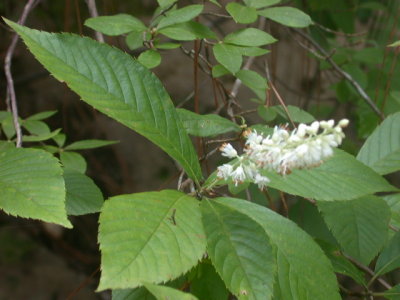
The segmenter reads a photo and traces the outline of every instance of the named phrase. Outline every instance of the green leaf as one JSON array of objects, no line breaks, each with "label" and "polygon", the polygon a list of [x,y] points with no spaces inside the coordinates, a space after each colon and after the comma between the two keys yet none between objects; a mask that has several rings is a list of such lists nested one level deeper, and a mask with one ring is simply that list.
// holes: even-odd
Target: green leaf
[{"label": "green leaf", "polygon": [[150,69],[153,68],[157,67],[161,62],[161,56],[159,52],[155,50],[151,49],[150,49],[143,52],[139,55],[138,60],[141,64]]},{"label": "green leaf", "polygon": [[239,126],[232,122],[227,119],[215,114],[201,115],[195,113],[184,109],[177,109],[180,118],[187,132],[192,135],[197,136],[203,137],[214,136],[228,132],[233,131],[237,132],[241,130]]},{"label": "green leaf", "polygon": [[180,41],[187,41],[206,38],[213,39],[217,38],[215,34],[212,30],[205,26],[201,24],[194,21],[190,21],[188,22],[182,23],[170,26],[166,28],[159,30],[159,34],[160,33],[172,39]]},{"label": "green leaf", "polygon": [[52,34],[30,29],[7,20],[10,26],[20,34],[24,41],[37,58],[57,79],[65,81],[71,89],[80,95],[83,100],[102,112],[141,134],[153,142],[179,162],[191,178],[197,183],[202,177],[199,163],[193,146],[181,123],[171,100],[158,78],[128,55],[117,49],[90,39],[70,34]]},{"label": "green leaf", "polygon": [[360,150],[357,156],[357,159],[369,166],[378,173],[383,175],[394,172],[400,169],[400,111],[386,118],[375,130],[368,138]]},{"label": "green leaf", "polygon": [[73,170],[66,169],[64,172],[64,176],[66,191],[66,207],[68,215],[81,215],[99,212],[103,204],[104,200],[101,192],[92,179],[81,173]]},{"label": "green leaf", "polygon": [[256,21],[258,17],[256,9],[251,7],[245,6],[235,2],[230,2],[226,7],[226,9],[231,16],[232,16],[236,23],[244,24],[248,24],[252,23]]},{"label": "green leaf", "polygon": [[167,50],[179,48],[182,45],[178,43],[162,43],[160,44],[156,44],[156,48],[159,49]]},{"label": "green leaf", "polygon": [[235,74],[240,68],[242,64],[242,55],[236,51],[235,47],[231,45],[220,43],[213,46],[213,52],[217,61],[233,74]]},{"label": "green leaf", "polygon": [[62,133],[61,133],[57,134],[57,135],[53,137],[53,139],[60,148],[64,146],[66,139],[66,135]]},{"label": "green leaf", "polygon": [[75,142],[69,145],[64,148],[66,150],[81,150],[98,148],[106,146],[111,145],[118,143],[118,141],[100,140],[93,139],[91,140],[84,140]]},{"label": "green leaf", "polygon": [[254,28],[246,28],[244,29],[240,29],[234,32],[229,34],[224,38],[224,42],[230,44],[241,46],[249,46],[256,47],[276,42],[276,39],[267,33],[261,30]]},{"label": "green leaf", "polygon": [[[289,113],[290,117],[293,121],[293,122],[304,123],[310,123],[314,121],[315,119],[311,114],[303,110],[296,106],[289,105],[286,107]],[[271,109],[275,110],[277,113],[287,120],[288,120],[288,116],[287,116],[286,112],[282,106],[283,105],[278,105],[276,106],[272,106]]]},{"label": "green leaf", "polygon": [[390,207],[392,216],[391,217],[391,223],[398,228],[400,228],[400,195],[398,192],[397,194],[387,195],[383,197],[382,197],[389,206]]},{"label": "green leaf", "polygon": [[260,56],[270,52],[269,51],[269,50],[257,47],[252,47],[236,46],[236,51],[245,56]]},{"label": "green leaf", "polygon": [[281,2],[281,0],[244,0],[244,2],[247,6],[256,8],[257,9],[264,7],[273,5]]},{"label": "green leaf", "polygon": [[400,45],[400,40],[395,42],[394,42],[388,45],[387,47],[399,47]]},{"label": "green leaf", "polygon": [[171,5],[175,3],[177,1],[175,0],[157,0],[158,3],[161,8],[163,8]]},{"label": "green leaf", "polygon": [[125,41],[127,45],[130,50],[134,50],[139,48],[143,46],[143,32],[137,31],[132,31],[134,32],[130,32],[126,37]]},{"label": "green leaf", "polygon": [[195,276],[191,281],[190,290],[192,294],[196,296],[201,300],[215,300],[228,299],[229,292],[226,288],[224,283],[221,278],[216,271],[212,264],[208,263],[202,263],[198,265]]},{"label": "green leaf", "polygon": [[156,298],[144,287],[138,287],[140,288],[132,289],[124,289],[120,290],[116,289],[112,290],[112,300],[156,300]]},{"label": "green leaf", "polygon": [[101,16],[87,19],[84,24],[84,25],[89,27],[96,31],[98,31],[104,34],[111,36],[115,36],[131,32],[132,31],[143,31],[147,29],[143,22],[136,18],[130,15],[126,14],[118,14],[111,16]]},{"label": "green leaf", "polygon": [[196,297],[192,295],[170,287],[151,284],[149,283],[145,283],[144,285],[146,288],[148,290],[155,296],[157,300],[168,300],[172,299],[177,300],[198,300]]},{"label": "green leaf", "polygon": [[266,96],[266,90],[268,86],[267,83],[266,79],[260,75],[256,72],[249,70],[244,70],[242,69],[236,73],[236,77],[241,80],[243,84],[251,89],[259,98],[264,99]]},{"label": "green leaf", "polygon": [[51,154],[42,150],[18,148],[5,148],[0,153],[0,208],[9,214],[26,218],[38,219],[47,222],[55,223],[68,228],[72,227],[71,223],[68,221],[65,206],[65,188],[62,176],[62,169],[57,159]]},{"label": "green leaf", "polygon": [[214,66],[213,65],[212,71],[212,75],[215,79],[216,78],[220,77],[224,75],[230,74],[230,71],[228,70],[223,66],[219,64]]},{"label": "green leaf", "polygon": [[386,242],[388,234],[388,226],[390,218],[390,210],[385,201],[378,197],[374,196],[366,196],[357,199],[346,201],[318,202],[318,207],[322,213],[325,221],[343,250],[352,257],[367,265],[378,253],[382,248]]},{"label": "green leaf", "polygon": [[389,184],[385,179],[366,166],[355,159],[352,155],[340,150],[336,150],[334,155],[319,166],[311,169],[293,170],[291,174],[284,176],[271,173],[267,175],[271,180],[269,186],[285,192],[291,194],[313,199],[329,201],[336,200],[347,200],[378,192],[398,190]]},{"label": "green leaf", "polygon": [[78,153],[69,151],[65,151],[60,153],[60,160],[64,168],[74,170],[80,173],[84,174],[86,171],[87,165],[86,161],[83,157],[83,156]]},{"label": "green leaf", "polygon": [[272,109],[272,107],[266,107],[263,105],[259,105],[257,109],[257,112],[259,116],[267,122],[269,122],[275,119],[277,116],[276,110]]},{"label": "green leaf", "polygon": [[46,111],[35,114],[27,118],[26,117],[26,122],[27,120],[32,121],[40,121],[48,118],[52,116],[57,113],[57,110],[52,110],[54,111]]},{"label": "green leaf", "polygon": [[[245,215],[260,225],[269,237],[271,243],[275,246],[278,265],[277,283],[276,289],[280,291],[281,299],[316,300],[316,299],[333,300],[340,300],[337,283],[331,264],[322,251],[312,238],[303,231],[295,224],[289,220],[266,208],[250,202],[232,198],[218,198],[212,200],[220,205],[233,210],[241,215]],[[257,259],[258,264],[261,265],[261,260]],[[250,238],[254,235],[245,236]]]},{"label": "green leaf", "polygon": [[33,120],[24,120],[21,125],[30,133],[36,135],[48,134],[51,132],[50,129],[46,123],[41,121]]},{"label": "green leaf", "polygon": [[212,200],[202,200],[202,211],[203,223],[207,237],[207,251],[211,260],[217,271],[221,276],[229,290],[238,297],[243,297],[243,299],[271,299],[275,272],[276,268],[273,249],[270,244],[269,239],[262,227],[248,216],[229,207]]},{"label": "green leaf", "polygon": [[346,258],[343,255],[339,249],[327,243],[323,243],[319,242],[319,244],[324,251],[326,255],[330,260],[334,269],[335,273],[343,274],[352,278],[358,283],[364,286],[366,286],[365,274],[361,271],[352,263]]},{"label": "green leaf", "polygon": [[283,25],[291,27],[298,27],[300,28],[307,27],[313,23],[309,15],[306,14],[300,10],[296,8],[290,7],[275,7],[271,8],[268,8],[257,12],[259,15],[263,16]]},{"label": "green leaf", "polygon": [[203,9],[203,5],[189,5],[179,9],[173,10],[167,13],[165,17],[161,19],[157,26],[158,29],[166,28],[166,27],[177,24],[186,22],[191,20],[198,16],[202,11]]},{"label": "green leaf", "polygon": [[61,130],[62,129],[57,129],[52,132],[38,135],[26,136],[26,135],[22,137],[23,142],[36,142],[48,140],[59,134],[59,133]]},{"label": "green leaf", "polygon": [[397,232],[392,238],[388,244],[384,249],[378,258],[375,266],[375,270],[376,276],[385,274],[400,267],[400,232]]},{"label": "green leaf", "polygon": [[400,284],[397,284],[392,288],[384,292],[385,299],[386,298],[390,300],[399,300],[400,298]]},{"label": "green leaf", "polygon": [[105,202],[100,215],[99,242],[102,255],[102,273],[98,290],[110,288],[116,289],[125,288],[133,288],[141,285],[145,282],[160,283],[177,277],[186,272],[196,264],[205,251],[205,240],[198,201],[191,197],[177,191],[168,190],[159,192],[152,192],[117,196],[111,198]]},{"label": "green leaf", "polygon": [[8,140],[12,139],[15,135],[16,134],[14,125],[12,115],[9,115],[9,116],[3,119],[1,123],[2,129]]}]

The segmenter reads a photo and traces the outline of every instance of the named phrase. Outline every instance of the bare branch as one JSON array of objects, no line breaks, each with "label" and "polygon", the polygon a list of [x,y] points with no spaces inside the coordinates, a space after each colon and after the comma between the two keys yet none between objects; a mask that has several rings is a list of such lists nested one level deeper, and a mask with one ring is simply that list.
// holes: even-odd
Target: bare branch
[{"label": "bare branch", "polygon": [[[19,36],[15,34],[7,51],[5,58],[5,63],[4,67],[7,83],[7,97],[6,101],[8,108],[12,113],[14,126],[15,128],[17,140],[16,141],[16,147],[22,147],[22,132],[21,127],[18,120],[18,110],[16,96],[14,87],[14,83],[11,71],[11,63],[12,59]],[[24,24],[29,13],[41,0],[28,0],[24,8],[21,16],[18,22],[21,26]]]},{"label": "bare branch", "polygon": [[[98,13],[95,0],[85,0],[88,7],[89,13],[91,17],[98,17]],[[105,43],[104,42],[104,37],[102,33],[97,31],[95,31],[95,34],[97,41]]]}]

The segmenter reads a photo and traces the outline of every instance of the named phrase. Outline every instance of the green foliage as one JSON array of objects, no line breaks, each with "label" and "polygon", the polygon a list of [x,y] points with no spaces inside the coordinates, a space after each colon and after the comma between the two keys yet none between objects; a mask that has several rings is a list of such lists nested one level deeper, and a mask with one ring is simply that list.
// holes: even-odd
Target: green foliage
[{"label": "green foliage", "polygon": [[157,26],[157,29],[162,29],[167,27],[173,25],[186,22],[191,20],[197,16],[201,13],[203,9],[203,5],[190,5],[183,8],[175,10],[173,10],[166,14],[166,16],[161,19]]},{"label": "green foliage", "polygon": [[364,144],[357,155],[357,159],[369,166],[379,174],[388,174],[400,170],[400,138],[399,134],[400,128],[400,111],[386,118],[382,124],[378,127],[377,127]]},{"label": "green foliage", "polygon": [[65,187],[62,175],[62,170],[60,165],[57,160],[50,154],[42,150],[30,149],[21,149],[10,148],[1,150],[0,157],[0,208],[9,214],[26,218],[39,219],[48,222],[56,223],[68,228],[73,227],[68,220],[65,205]]},{"label": "green foliage", "polygon": [[91,28],[96,31],[98,31],[107,35],[115,36],[127,33],[134,31],[135,32],[142,32],[146,30],[146,26],[138,19],[130,15],[126,14],[119,14],[111,16],[102,16],[98,17],[90,18],[85,21],[85,25]]},{"label": "green foliage", "polygon": [[70,144],[63,149],[68,151],[73,150],[79,150],[92,149],[110,145],[117,143],[117,141],[96,140],[95,140],[85,140],[81,141],[78,141],[71,144]]},{"label": "green foliage", "polygon": [[258,12],[258,14],[286,26],[293,27],[306,27],[312,24],[313,22],[309,16],[298,9],[291,7],[275,7],[271,8],[267,8]]},{"label": "green foliage", "polygon": [[240,68],[242,64],[242,55],[237,51],[236,47],[233,46],[228,44],[221,43],[217,44],[213,47],[213,52],[217,61],[230,72],[234,74],[239,71]]},{"label": "green foliage", "polygon": [[251,7],[245,6],[241,4],[235,2],[231,2],[227,4],[226,9],[228,12],[233,18],[237,23],[246,24],[252,23],[256,21],[258,17],[256,9]]},{"label": "green foliage", "polygon": [[151,49],[143,52],[139,55],[138,60],[141,64],[150,69],[158,66],[161,62],[161,56],[159,52],[155,50]]},{"label": "green foliage", "polygon": [[[98,43],[90,39],[68,34],[51,34],[26,28],[15,23],[7,21],[22,37],[27,45],[45,67],[49,69],[56,78],[64,81],[88,103],[113,118],[143,135],[160,147],[178,161],[195,181],[199,181],[201,177],[200,167],[192,145],[179,119],[171,101],[167,93],[157,78],[133,59],[117,49],[104,44]],[[81,53],[81,48],[88,49]],[[129,75],[130,81],[126,80]]]},{"label": "green foliage", "polygon": [[113,197],[106,201],[102,209],[100,216],[99,241],[102,254],[102,275],[100,281],[99,290],[110,288],[116,289],[133,288],[142,285],[147,282],[160,283],[173,279],[187,271],[196,264],[205,251],[205,240],[198,202],[193,198],[177,191],[168,190],[160,192],[152,192],[119,196]]},{"label": "green foliage", "polygon": [[261,30],[254,28],[247,28],[245,29],[241,29],[236,31],[229,34],[224,38],[224,42],[228,44],[232,44],[240,46],[261,46],[274,43],[277,40],[267,33]]},{"label": "green foliage", "polygon": [[162,286],[146,283],[144,285],[146,288],[148,290],[155,296],[157,300],[166,300],[170,299],[183,300],[199,300],[194,296],[169,287]]},{"label": "green foliage", "polygon": [[376,276],[384,274],[396,269],[400,267],[400,232],[397,232],[391,239],[378,258],[375,267]]}]

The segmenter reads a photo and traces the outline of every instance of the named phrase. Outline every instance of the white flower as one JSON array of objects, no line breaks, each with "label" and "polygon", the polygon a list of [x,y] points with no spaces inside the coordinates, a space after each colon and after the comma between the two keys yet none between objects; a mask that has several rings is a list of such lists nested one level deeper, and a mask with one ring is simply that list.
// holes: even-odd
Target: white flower
[{"label": "white flower", "polygon": [[217,175],[220,178],[222,178],[226,180],[231,176],[233,169],[232,165],[228,164],[223,164],[225,165],[219,166],[217,170],[218,170]]},{"label": "white flower", "polygon": [[259,189],[263,190],[267,185],[270,181],[267,177],[263,176],[258,173],[257,173],[254,179],[254,183],[258,185]]},{"label": "white flower", "polygon": [[222,151],[222,155],[229,158],[234,158],[238,156],[236,151],[231,144],[227,143],[225,143],[220,147],[220,151]]},{"label": "white flower", "polygon": [[239,165],[231,174],[232,178],[235,183],[235,185],[242,182],[246,179],[246,175],[242,166],[243,165]]}]

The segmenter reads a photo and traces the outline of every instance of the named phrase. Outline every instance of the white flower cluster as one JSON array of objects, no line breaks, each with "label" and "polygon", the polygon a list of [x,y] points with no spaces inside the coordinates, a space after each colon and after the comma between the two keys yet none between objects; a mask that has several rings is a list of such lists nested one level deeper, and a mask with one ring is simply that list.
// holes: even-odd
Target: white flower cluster
[{"label": "white flower cluster", "polygon": [[258,185],[260,189],[264,189],[270,180],[259,173],[262,169],[275,171],[281,174],[288,174],[294,169],[308,168],[319,165],[322,161],[333,154],[333,148],[338,147],[342,142],[344,135],[342,129],[350,123],[347,119],[342,119],[335,127],[334,120],[324,121],[316,121],[309,125],[301,123],[297,128],[290,132],[286,129],[279,127],[275,127],[272,136],[263,137],[255,131],[247,133],[247,140],[243,155],[239,156],[236,150],[229,144],[223,144],[220,149],[223,156],[230,158],[237,158],[235,162],[218,167],[218,171],[217,176],[226,180],[231,179],[236,185],[246,180],[252,181]]}]

